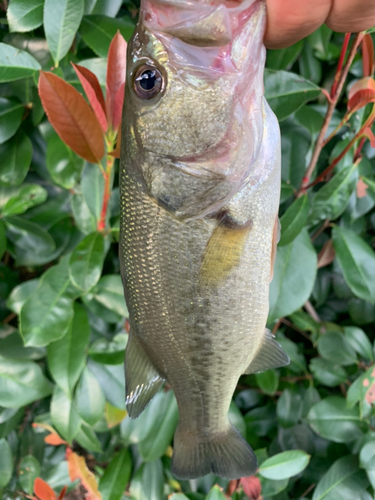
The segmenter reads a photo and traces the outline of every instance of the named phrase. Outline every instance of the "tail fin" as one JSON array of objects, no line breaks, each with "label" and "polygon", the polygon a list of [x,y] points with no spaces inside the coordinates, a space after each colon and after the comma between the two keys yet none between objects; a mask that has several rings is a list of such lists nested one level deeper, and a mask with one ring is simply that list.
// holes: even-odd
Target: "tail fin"
[{"label": "tail fin", "polygon": [[174,441],[174,445],[172,461],[172,473],[179,479],[193,479],[201,477],[212,472],[216,475],[228,479],[236,479],[253,475],[257,469],[257,461],[254,452],[250,446],[233,426],[230,426],[226,432],[216,434],[199,436],[186,430],[182,431],[179,426],[176,431]]}]

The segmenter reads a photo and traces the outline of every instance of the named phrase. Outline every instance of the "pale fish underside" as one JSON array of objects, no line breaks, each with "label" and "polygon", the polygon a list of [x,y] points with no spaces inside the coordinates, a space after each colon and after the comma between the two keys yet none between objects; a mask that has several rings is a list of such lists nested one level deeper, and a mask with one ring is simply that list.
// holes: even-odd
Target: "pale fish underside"
[{"label": "pale fish underside", "polygon": [[172,472],[180,479],[196,478],[211,472],[229,479],[252,475],[258,467],[251,448],[228,420],[229,405],[240,376],[286,365],[290,360],[266,328],[269,286],[276,250],[278,227],[277,217],[280,186],[280,143],[278,123],[263,96],[265,6],[262,0],[227,1],[217,0],[142,0],[140,19],[128,48],[127,81],[122,133],[120,261],[126,299],[129,308],[131,331],[125,359],[127,409],[131,418],[137,417],[166,380],[173,388],[179,408],[180,418],[174,441]]}]

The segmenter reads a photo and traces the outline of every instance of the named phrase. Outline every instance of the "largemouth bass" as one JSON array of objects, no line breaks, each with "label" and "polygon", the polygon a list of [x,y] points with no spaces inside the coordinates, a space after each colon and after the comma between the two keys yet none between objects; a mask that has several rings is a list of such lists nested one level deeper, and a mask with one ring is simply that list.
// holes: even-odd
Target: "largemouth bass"
[{"label": "largemouth bass", "polygon": [[240,376],[286,365],[289,359],[269,331],[265,329],[269,305],[268,296],[277,241],[280,182],[280,140],[278,124],[263,95],[265,2],[257,0],[232,1],[214,0],[142,0],[140,18],[128,50],[120,177],[121,197],[120,262],[125,293],[130,315],[130,333],[125,362],[127,411],[132,419],[139,415],[166,380],[175,391],[180,417],[174,440],[172,471],[178,479],[196,478],[211,473],[231,479],[252,475],[258,467],[253,450],[229,422],[228,412],[232,396]]}]

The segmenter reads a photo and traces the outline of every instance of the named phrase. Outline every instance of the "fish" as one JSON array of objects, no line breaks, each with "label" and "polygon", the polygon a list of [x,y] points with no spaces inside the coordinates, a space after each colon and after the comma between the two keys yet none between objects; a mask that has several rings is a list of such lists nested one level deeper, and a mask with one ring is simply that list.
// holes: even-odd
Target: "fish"
[{"label": "fish", "polygon": [[229,407],[240,376],[288,365],[289,359],[266,326],[269,307],[269,286],[272,276],[279,230],[278,211],[280,192],[280,132],[277,120],[264,97],[263,75],[265,62],[264,34],[267,8],[263,0],[142,0],[139,20],[128,46],[125,98],[122,123],[120,174],[120,268],[129,315],[130,331],[125,356],[126,405],[129,418],[137,418],[166,381],[173,388],[179,412],[179,421],[173,441],[172,472],[177,479],[198,478],[210,473],[230,480],[251,475],[257,470],[256,457],[251,447],[229,420]]}]

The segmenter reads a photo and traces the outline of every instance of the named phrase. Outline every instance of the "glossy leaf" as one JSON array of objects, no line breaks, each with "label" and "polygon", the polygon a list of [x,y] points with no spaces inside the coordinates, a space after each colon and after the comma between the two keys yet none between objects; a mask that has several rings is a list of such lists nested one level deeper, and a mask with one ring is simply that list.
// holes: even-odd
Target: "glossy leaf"
[{"label": "glossy leaf", "polygon": [[328,387],[335,387],[343,383],[347,380],[347,374],[344,368],[338,365],[334,364],[330,361],[319,358],[313,358],[310,362],[309,368],[311,372],[314,376],[317,381],[322,384]]},{"label": "glossy leaf", "polygon": [[336,331],[328,331],[318,339],[318,352],[322,357],[333,364],[345,366],[357,363],[357,357],[354,350],[344,334]]},{"label": "glossy leaf", "polygon": [[39,365],[31,361],[19,361],[12,359],[7,359],[0,356],[0,406],[8,408],[18,408],[29,404],[39,399],[42,399],[52,393],[52,384],[45,378]]},{"label": "glossy leaf", "polygon": [[90,425],[96,424],[104,415],[106,401],[103,391],[97,379],[93,373],[89,368],[85,367],[78,384],[75,396],[75,402],[77,410],[81,418]]},{"label": "glossy leaf", "polygon": [[301,108],[305,103],[318,97],[321,93],[320,89],[316,85],[296,74],[284,71],[265,70],[265,95],[271,107],[275,113],[279,121],[284,120],[294,112]]},{"label": "glossy leaf", "polygon": [[73,42],[74,38],[82,19],[84,8],[84,0],[45,0],[43,24],[50,52],[57,67],[59,62],[68,52]]},{"label": "glossy leaf", "polygon": [[365,473],[358,468],[358,461],[356,457],[348,455],[338,459],[330,468],[322,478],[315,489],[312,500],[353,500],[353,498],[360,498],[359,495],[367,488],[368,484]]},{"label": "glossy leaf", "polygon": [[296,450],[294,451],[288,451],[275,455],[263,462],[259,468],[259,474],[267,479],[280,480],[285,479],[296,475],[303,471],[308,465],[310,458],[308,454],[300,450]]},{"label": "glossy leaf", "polygon": [[44,0],[12,0],[7,10],[7,16],[10,32],[26,32],[37,28],[43,24],[43,10]]},{"label": "glossy leaf", "polygon": [[267,371],[260,373],[255,374],[256,382],[258,386],[265,394],[272,395],[276,392],[279,384],[279,378],[276,370],[267,370]]},{"label": "glossy leaf", "polygon": [[298,235],[302,230],[306,223],[308,215],[309,209],[309,204],[307,195],[305,195],[296,199],[281,218],[280,220],[281,226],[281,237],[278,246],[284,246],[292,242]]},{"label": "glossy leaf", "polygon": [[41,67],[38,61],[31,55],[25,51],[4,43],[0,43],[0,82],[8,82],[33,76]]},{"label": "glossy leaf", "polygon": [[298,309],[306,302],[310,295],[315,281],[317,262],[317,257],[305,228],[290,244],[280,248],[277,253],[273,280],[270,287],[270,306],[269,321],[288,315]]},{"label": "glossy leaf", "polygon": [[375,57],[374,44],[372,38],[370,34],[365,34],[362,43],[362,51],[363,69],[363,73],[365,77],[369,77],[373,75],[375,70]]},{"label": "glossy leaf", "polygon": [[127,411],[123,409],[120,409],[114,406],[107,402],[105,408],[105,418],[109,429],[118,426],[126,416],[127,415]]},{"label": "glossy leaf", "polygon": [[67,333],[74,315],[72,298],[70,288],[70,281],[68,271],[68,263],[66,259],[59,264],[49,269],[43,276],[37,289],[26,301],[21,310],[20,319],[20,331],[27,346],[45,346],[52,342],[60,339]]},{"label": "glossy leaf", "polygon": [[293,64],[296,60],[301,52],[303,47],[303,42],[302,40],[289,47],[281,49],[275,50],[267,50],[267,62],[266,64],[267,68],[274,70],[286,70],[291,68]]},{"label": "glossy leaf", "polygon": [[366,428],[362,422],[357,408],[348,409],[344,398],[337,396],[330,396],[313,406],[308,414],[307,419],[314,431],[322,437],[338,443],[345,443],[349,441],[353,441],[362,436],[361,428]]},{"label": "glossy leaf", "polygon": [[6,229],[5,225],[1,220],[0,222],[0,260],[1,260],[6,250],[7,246]]},{"label": "glossy leaf", "polygon": [[124,98],[126,63],[126,55],[127,45],[122,35],[118,32],[117,32],[111,43],[108,54],[108,63],[106,85],[106,105],[108,121],[112,128],[116,131],[120,125]]},{"label": "glossy leaf", "polygon": [[55,500],[56,498],[55,492],[53,490],[47,483],[40,478],[36,478],[34,484],[34,491],[36,495],[41,499],[39,500]]},{"label": "glossy leaf", "polygon": [[98,163],[104,155],[104,145],[102,132],[98,121],[94,113],[82,96],[77,90],[56,75],[46,72],[41,72],[39,80],[39,92],[43,106],[51,123],[62,140],[76,153],[88,161],[94,163]]},{"label": "glossy leaf", "polygon": [[[14,102],[0,96],[0,144],[1,144],[8,140],[15,134],[21,123],[23,114],[24,112],[24,108],[22,104]],[[1,50],[1,44],[0,45],[0,52]]]},{"label": "glossy leaf", "polygon": [[80,34],[87,45],[100,57],[107,57],[110,45],[113,38],[116,34],[118,30],[127,42],[130,38],[134,29],[134,25],[132,21],[126,18],[118,19],[113,19],[109,17],[101,15],[89,15],[83,17],[82,23],[80,29]]},{"label": "glossy leaf", "polygon": [[284,389],[284,390],[277,403],[277,417],[279,422],[282,426],[287,428],[297,424],[300,419],[302,415],[302,402],[300,394],[296,393],[289,389]]},{"label": "glossy leaf", "polygon": [[84,164],[84,160],[73,152],[60,138],[57,133],[48,139],[46,159],[47,168],[54,182],[58,185],[66,189],[70,189],[77,185],[80,180]]},{"label": "glossy leaf", "polygon": [[374,361],[374,356],[370,340],[363,330],[357,327],[352,326],[344,327],[344,334],[347,341],[354,350],[364,359],[370,361]]},{"label": "glossy leaf", "polygon": [[131,475],[132,466],[131,457],[127,449],[122,449],[113,459],[106,469],[105,473],[101,479],[99,486],[99,491],[101,492],[103,500],[121,500]]},{"label": "glossy leaf", "polygon": [[2,210],[2,216],[7,217],[22,214],[30,208],[37,205],[42,204],[47,198],[47,191],[42,187],[37,184],[23,184],[15,193],[15,195],[8,199]]},{"label": "glossy leaf", "polygon": [[349,229],[340,228],[336,226],[332,232],[333,242],[336,253],[337,260],[344,276],[346,282],[355,295],[369,302],[375,303],[375,252],[368,246],[366,242]]},{"label": "glossy leaf", "polygon": [[206,500],[224,500],[227,498],[226,497],[223,491],[219,486],[216,485],[212,487],[212,488],[206,497]]},{"label": "glossy leaf", "polygon": [[20,463],[19,468],[19,479],[21,486],[24,491],[30,495],[32,495],[34,488],[34,482],[40,474],[41,467],[39,461],[32,455],[28,455],[23,457]]},{"label": "glossy leaf", "polygon": [[368,441],[363,447],[360,452],[360,464],[362,468],[370,470],[374,470],[375,468],[375,442],[373,441]]},{"label": "glossy leaf", "polygon": [[69,271],[70,277],[75,286],[86,293],[94,287],[100,278],[105,254],[105,243],[103,235],[101,233],[95,232],[85,237],[74,250],[69,261]]},{"label": "glossy leaf", "polygon": [[103,452],[101,443],[97,437],[95,432],[92,427],[83,422],[82,423],[81,427],[75,438],[75,441],[80,444],[83,448],[91,452],[95,452],[99,453]]},{"label": "glossy leaf", "polygon": [[89,341],[90,331],[89,323],[86,311],[82,306],[75,304],[74,309],[74,315],[66,334],[59,340],[50,343],[47,350],[48,356],[48,363],[49,369],[55,381],[71,399],[75,386],[84,367],[87,346]]},{"label": "glossy leaf", "polygon": [[125,380],[123,366],[119,365],[107,365],[96,363],[89,359],[88,367],[92,371],[99,383],[108,401],[113,405],[121,409],[125,409],[125,400],[124,396],[125,392]]},{"label": "glossy leaf", "polygon": [[79,431],[81,425],[81,421],[79,416],[73,403],[59,386],[56,385],[54,389],[51,404],[51,418],[54,426],[59,433],[70,445]]},{"label": "glossy leaf", "polygon": [[102,129],[104,133],[107,131],[108,126],[106,114],[106,110],[104,98],[103,93],[98,80],[95,74],[85,67],[73,64],[75,70],[84,89],[88,99]]},{"label": "glossy leaf", "polygon": [[125,348],[127,344],[128,336],[125,334],[117,334],[110,342],[106,339],[102,338],[97,340],[90,346],[89,353],[90,356],[93,360],[103,364],[123,364],[125,357]]},{"label": "glossy leaf", "polygon": [[96,220],[99,220],[101,212],[104,193],[104,184],[105,184],[103,176],[100,170],[95,166],[90,164],[86,164],[84,169],[81,183],[81,187],[84,201],[89,210]]},{"label": "glossy leaf", "polygon": [[145,463],[138,469],[131,481],[130,486],[130,493],[133,500],[143,500],[147,498],[149,500],[162,500],[163,496],[163,485],[164,481],[163,476],[163,468],[160,459],[154,461]]},{"label": "glossy leaf", "polygon": [[0,184],[8,186],[17,186],[21,184],[26,177],[31,161],[33,148],[29,137],[20,130],[17,134],[7,141],[0,145],[0,155],[2,162],[0,173]]},{"label": "glossy leaf", "polygon": [[97,285],[93,291],[94,296],[97,301],[109,309],[115,312],[124,317],[128,317],[129,315],[125,302],[123,294],[123,286],[119,275],[104,275],[99,281]]},{"label": "glossy leaf", "polygon": [[4,439],[0,439],[0,488],[4,488],[9,482],[12,476],[13,468],[13,461],[12,452],[10,446],[7,441],[3,438]]}]

